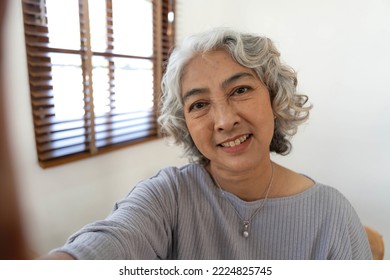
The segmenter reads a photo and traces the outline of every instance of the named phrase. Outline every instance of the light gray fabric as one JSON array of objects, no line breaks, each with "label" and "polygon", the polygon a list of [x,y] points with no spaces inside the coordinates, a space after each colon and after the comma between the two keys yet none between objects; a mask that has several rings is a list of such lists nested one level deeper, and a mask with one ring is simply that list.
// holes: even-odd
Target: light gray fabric
[{"label": "light gray fabric", "polygon": [[[180,168],[171,167],[162,170],[155,176],[138,184],[126,198],[116,204],[113,213],[104,220],[88,225],[72,236],[66,245],[56,251],[65,251],[79,259],[290,259],[371,259],[371,253],[367,237],[356,213],[345,197],[333,188],[317,183],[311,188],[299,194],[288,197],[269,199],[262,210],[255,216],[251,223],[249,239],[242,236],[242,225],[237,214],[215,185],[203,166],[196,164],[190,164]],[[263,201],[246,202],[229,193],[228,197],[241,216],[248,218]]]}]

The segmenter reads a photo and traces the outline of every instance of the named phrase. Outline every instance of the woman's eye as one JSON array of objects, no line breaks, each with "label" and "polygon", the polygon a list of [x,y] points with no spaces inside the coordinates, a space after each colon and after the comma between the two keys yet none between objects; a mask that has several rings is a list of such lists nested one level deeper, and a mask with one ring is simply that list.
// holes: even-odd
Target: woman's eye
[{"label": "woman's eye", "polygon": [[194,103],[189,107],[189,111],[195,111],[203,109],[206,105],[206,103],[204,102],[196,102]]},{"label": "woman's eye", "polygon": [[237,88],[236,90],[234,90],[233,94],[237,95],[241,95],[245,93],[249,90],[249,87],[241,87]]}]

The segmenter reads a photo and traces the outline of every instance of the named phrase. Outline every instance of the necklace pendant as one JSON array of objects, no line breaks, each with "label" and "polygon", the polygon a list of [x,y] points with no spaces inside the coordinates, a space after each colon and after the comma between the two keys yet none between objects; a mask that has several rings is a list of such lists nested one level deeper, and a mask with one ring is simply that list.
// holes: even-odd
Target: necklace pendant
[{"label": "necklace pendant", "polygon": [[249,221],[244,221],[243,224],[244,229],[243,230],[243,236],[244,238],[248,238],[249,236],[249,229],[248,231],[249,227]]}]

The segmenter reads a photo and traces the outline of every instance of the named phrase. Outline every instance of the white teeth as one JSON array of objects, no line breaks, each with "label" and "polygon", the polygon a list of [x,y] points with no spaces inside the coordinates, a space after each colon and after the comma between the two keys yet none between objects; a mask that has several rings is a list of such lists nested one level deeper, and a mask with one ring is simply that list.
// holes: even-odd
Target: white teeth
[{"label": "white teeth", "polygon": [[239,145],[248,139],[249,135],[243,135],[245,136],[241,136],[241,137],[236,139],[236,140],[227,142],[220,144],[224,147],[233,147],[237,145]]}]

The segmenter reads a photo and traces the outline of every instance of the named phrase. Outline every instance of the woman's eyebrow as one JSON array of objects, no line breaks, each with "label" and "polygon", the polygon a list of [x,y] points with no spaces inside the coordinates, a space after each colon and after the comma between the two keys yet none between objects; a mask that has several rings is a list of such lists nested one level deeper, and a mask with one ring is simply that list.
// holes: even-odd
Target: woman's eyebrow
[{"label": "woman's eyebrow", "polygon": [[[243,78],[245,78],[256,79],[254,75],[252,73],[244,72],[239,72],[235,74],[224,80],[221,84],[221,88],[225,89],[226,88],[231,84]],[[204,93],[209,92],[209,88],[193,88],[193,89],[186,91],[183,95],[183,103],[185,103],[187,99],[195,95],[203,94]]]},{"label": "woman's eyebrow", "polygon": [[194,88],[190,90],[189,90],[183,94],[183,103],[185,103],[187,99],[188,99],[193,96],[196,95],[202,94],[209,91],[207,88]]}]

